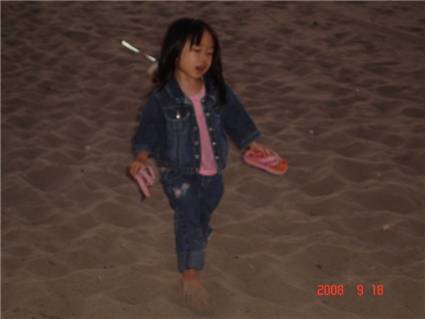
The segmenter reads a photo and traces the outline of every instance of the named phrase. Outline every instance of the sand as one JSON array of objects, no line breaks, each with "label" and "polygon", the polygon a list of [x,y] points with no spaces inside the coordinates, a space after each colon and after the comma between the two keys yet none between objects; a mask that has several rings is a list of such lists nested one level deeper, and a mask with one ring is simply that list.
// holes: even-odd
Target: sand
[{"label": "sand", "polygon": [[[425,3],[388,2],[358,3],[269,3],[17,2],[1,2],[2,223],[2,317],[10,319],[73,318],[202,318],[184,306],[177,292],[178,278],[174,251],[173,214],[158,182],[152,189],[153,198],[143,201],[135,183],[125,173],[132,158],[130,144],[149,85],[146,74],[150,62],[120,46],[123,39],[151,54],[157,54],[165,28],[176,18],[189,15],[204,18],[219,32],[225,75],[264,134],[261,141],[288,159],[289,171],[282,177],[272,176],[245,165],[233,144],[225,173],[226,193],[211,223],[219,231],[210,242],[202,278],[211,296],[211,313],[206,318],[307,319],[424,318],[425,271],[424,228],[425,98],[424,87]],[[317,286],[327,284],[342,285],[343,295],[317,296]],[[356,284],[364,284],[364,296],[356,295]],[[379,296],[376,285],[384,286],[384,294]]]}]

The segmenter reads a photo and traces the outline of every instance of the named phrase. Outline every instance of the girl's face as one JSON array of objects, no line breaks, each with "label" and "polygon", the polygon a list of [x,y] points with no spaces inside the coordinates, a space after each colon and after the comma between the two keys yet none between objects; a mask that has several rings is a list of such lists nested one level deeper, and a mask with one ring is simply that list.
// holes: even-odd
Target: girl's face
[{"label": "girl's face", "polygon": [[203,75],[208,71],[211,65],[214,51],[214,44],[213,39],[210,33],[206,31],[204,31],[199,45],[194,44],[191,48],[189,39],[186,43],[176,63],[176,68],[177,76],[182,76],[197,80],[202,79]]}]

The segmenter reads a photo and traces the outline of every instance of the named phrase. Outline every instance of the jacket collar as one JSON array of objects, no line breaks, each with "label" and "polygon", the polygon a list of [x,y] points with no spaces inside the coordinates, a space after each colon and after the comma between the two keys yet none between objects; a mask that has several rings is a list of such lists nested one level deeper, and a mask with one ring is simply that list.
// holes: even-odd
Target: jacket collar
[{"label": "jacket collar", "polygon": [[[180,86],[175,77],[166,84],[165,89],[169,96],[175,99],[177,103],[182,104],[190,104],[190,102],[181,89]],[[216,99],[216,89],[210,76],[204,75],[203,79],[205,87],[205,100],[211,103],[215,103]]]}]

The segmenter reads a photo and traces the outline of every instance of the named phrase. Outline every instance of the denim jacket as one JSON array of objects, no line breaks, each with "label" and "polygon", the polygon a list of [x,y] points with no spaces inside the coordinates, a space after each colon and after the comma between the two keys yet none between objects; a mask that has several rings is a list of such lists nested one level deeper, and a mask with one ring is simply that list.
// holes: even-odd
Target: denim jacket
[{"label": "denim jacket", "polygon": [[[192,103],[183,93],[177,81],[173,78],[163,89],[154,91],[150,96],[140,116],[140,123],[134,139],[133,150],[136,153],[143,150],[148,151],[156,161],[158,166],[189,173],[197,173],[200,167],[201,153],[199,131]],[[225,168],[228,151],[228,143],[226,134],[230,136],[240,149],[247,147],[252,141],[260,136],[259,131],[231,88],[226,84],[226,104],[221,106],[218,102],[217,90],[209,77],[205,76],[204,80],[206,92],[201,101],[205,115],[207,127],[209,132],[218,171],[220,172]]]}]

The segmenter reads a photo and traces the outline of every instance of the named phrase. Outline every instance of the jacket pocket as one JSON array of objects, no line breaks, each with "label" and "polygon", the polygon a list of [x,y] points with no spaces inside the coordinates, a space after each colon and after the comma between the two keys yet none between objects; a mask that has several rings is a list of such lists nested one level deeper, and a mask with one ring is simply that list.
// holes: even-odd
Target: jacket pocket
[{"label": "jacket pocket", "polygon": [[166,122],[167,131],[166,136],[166,156],[170,163],[175,166],[179,166],[182,162],[185,157],[186,150],[185,145],[187,142],[191,132],[192,114],[190,108],[182,106],[175,107],[170,107],[164,110],[164,115]]},{"label": "jacket pocket", "polygon": [[188,107],[177,107],[175,108],[169,108],[164,111],[164,113],[166,121],[167,129],[174,132],[182,131],[190,125],[190,121],[191,113]]}]

